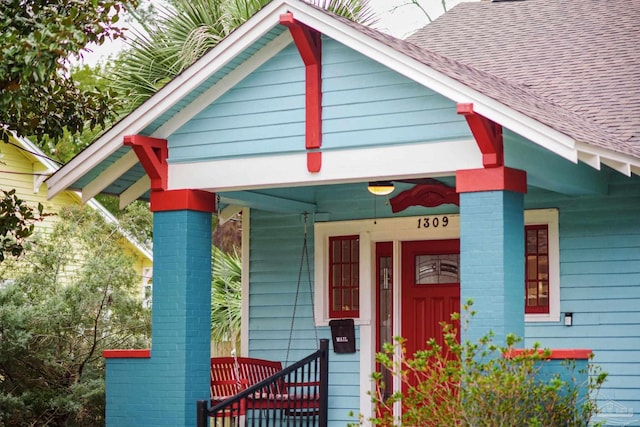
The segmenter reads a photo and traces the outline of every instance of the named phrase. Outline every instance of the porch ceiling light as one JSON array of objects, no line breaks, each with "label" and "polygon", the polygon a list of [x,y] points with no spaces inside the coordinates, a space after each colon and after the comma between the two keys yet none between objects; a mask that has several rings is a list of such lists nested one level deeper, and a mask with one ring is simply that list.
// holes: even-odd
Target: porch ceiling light
[{"label": "porch ceiling light", "polygon": [[383,196],[390,194],[394,191],[394,184],[390,181],[376,181],[372,182],[369,182],[368,187],[368,191],[374,195]]}]

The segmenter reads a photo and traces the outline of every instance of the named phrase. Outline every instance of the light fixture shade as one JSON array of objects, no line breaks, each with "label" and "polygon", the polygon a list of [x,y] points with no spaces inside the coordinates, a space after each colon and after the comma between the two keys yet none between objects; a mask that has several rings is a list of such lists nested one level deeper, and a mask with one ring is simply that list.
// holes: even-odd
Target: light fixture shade
[{"label": "light fixture shade", "polygon": [[382,196],[390,194],[394,191],[394,184],[390,181],[377,181],[373,182],[369,182],[368,187],[369,192],[375,195]]}]

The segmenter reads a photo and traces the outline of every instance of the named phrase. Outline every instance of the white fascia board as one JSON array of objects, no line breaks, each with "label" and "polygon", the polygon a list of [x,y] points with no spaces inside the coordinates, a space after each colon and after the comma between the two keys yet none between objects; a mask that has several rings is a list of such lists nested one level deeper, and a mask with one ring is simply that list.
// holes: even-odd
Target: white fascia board
[{"label": "white fascia board", "polygon": [[204,82],[208,78],[235,58],[238,54],[258,40],[278,24],[278,13],[283,5],[274,2],[267,5],[251,18],[251,24],[242,26],[221,41],[218,45],[172,80],[135,110],[113,126],[98,139],[75,157],[56,174],[47,180],[49,192],[49,198],[64,190],[121,147],[125,135],[137,134],[174,105]]},{"label": "white fascia board", "polygon": [[[289,32],[283,32],[282,34],[270,42],[262,49],[222,79],[215,85],[206,91],[195,100],[155,131],[151,136],[158,138],[167,138],[174,132],[213,102],[235,86],[239,82],[250,74],[293,41]],[[83,188],[83,200],[85,201],[99,193],[118,177],[116,171],[123,169],[116,166],[124,164],[124,159],[132,154],[135,158],[135,164],[137,160],[136,154],[132,151],[121,159]],[[127,205],[150,189],[150,185],[143,187],[136,182],[135,189],[128,190],[121,196],[121,204]]]},{"label": "white fascia board", "polygon": [[577,153],[574,147],[575,141],[566,135],[553,129],[482,94],[412,58],[376,40],[370,38],[353,28],[329,17],[329,16],[303,4],[296,4],[296,9],[299,13],[294,13],[295,18],[364,55],[429,88],[456,102],[473,103],[476,112],[508,128],[526,138],[559,155],[573,162],[577,162]]},{"label": "white fascia board", "polygon": [[[169,164],[169,189],[193,188],[214,191],[224,191],[321,184],[359,182],[375,179],[405,179],[429,176],[442,176],[454,174],[456,170],[465,169],[482,168],[481,154],[474,139],[458,140],[368,148],[322,151],[322,169],[317,173],[308,172],[305,152],[300,153],[215,160],[203,162],[181,163]],[[245,171],[239,174],[239,170]]]},{"label": "white fascia board", "polygon": [[[600,168],[594,166],[595,160],[610,167],[627,176],[631,176],[631,173],[639,174],[636,171],[640,170],[640,159],[632,156],[616,152],[584,143],[578,143],[577,148],[580,153],[580,160],[599,170]],[[593,161],[588,162],[589,158]]]}]

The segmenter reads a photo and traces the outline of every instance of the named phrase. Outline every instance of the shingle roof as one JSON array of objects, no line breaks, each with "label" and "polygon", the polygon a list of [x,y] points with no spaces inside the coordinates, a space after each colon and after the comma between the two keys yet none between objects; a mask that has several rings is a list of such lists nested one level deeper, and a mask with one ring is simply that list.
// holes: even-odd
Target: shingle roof
[{"label": "shingle roof", "polygon": [[[422,49],[443,55],[471,69],[481,70],[484,79],[487,74],[495,77],[495,85],[485,81],[480,84],[488,95],[582,142],[636,156],[640,153],[640,2],[624,0],[520,0],[522,1],[477,2],[461,3],[432,23],[414,33],[407,41]],[[470,76],[461,76],[462,81],[469,81]]]}]

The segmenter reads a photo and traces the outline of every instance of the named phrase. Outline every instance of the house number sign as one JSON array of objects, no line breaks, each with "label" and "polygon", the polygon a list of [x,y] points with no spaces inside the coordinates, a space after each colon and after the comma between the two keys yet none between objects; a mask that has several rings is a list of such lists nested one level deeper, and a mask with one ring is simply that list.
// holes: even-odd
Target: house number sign
[{"label": "house number sign", "polygon": [[417,229],[439,228],[440,227],[445,228],[449,226],[449,216],[445,215],[441,216],[432,216],[422,217],[418,218],[417,223]]}]

